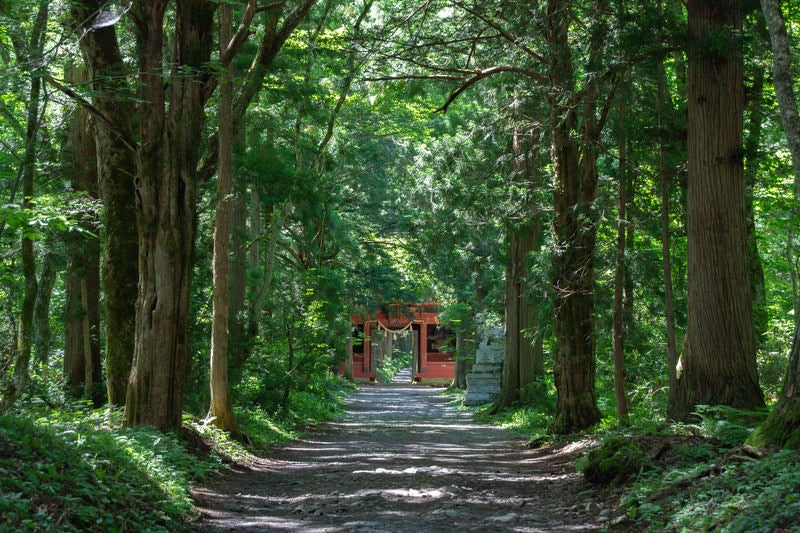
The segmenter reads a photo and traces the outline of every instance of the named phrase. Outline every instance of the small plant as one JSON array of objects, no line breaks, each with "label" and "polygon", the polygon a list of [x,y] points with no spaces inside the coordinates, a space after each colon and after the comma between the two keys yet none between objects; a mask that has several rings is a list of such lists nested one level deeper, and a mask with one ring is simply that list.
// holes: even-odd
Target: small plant
[{"label": "small plant", "polygon": [[391,357],[384,357],[376,369],[376,379],[381,383],[388,383],[392,382],[399,371],[403,369],[411,366],[413,359],[413,354],[395,349]]},{"label": "small plant", "polygon": [[591,450],[585,455],[576,461],[576,469],[581,472],[589,482],[612,486],[620,483],[650,467],[650,458],[637,440],[625,435],[611,435],[605,439],[600,446]]},{"label": "small plant", "polygon": [[30,411],[0,418],[0,494],[0,529],[13,529],[74,531],[101,530],[174,531],[182,529],[193,508],[189,492],[191,484],[222,465],[222,459],[212,452],[203,461],[189,454],[184,443],[176,435],[166,435],[148,428],[119,429],[121,411],[109,409],[92,410],[80,404],[69,409],[40,412]]}]

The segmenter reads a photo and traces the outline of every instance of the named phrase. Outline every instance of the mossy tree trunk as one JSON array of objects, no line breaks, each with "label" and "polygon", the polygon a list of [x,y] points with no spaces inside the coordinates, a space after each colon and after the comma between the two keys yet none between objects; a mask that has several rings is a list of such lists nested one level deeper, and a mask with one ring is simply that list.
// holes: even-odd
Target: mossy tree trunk
[{"label": "mossy tree trunk", "polygon": [[135,305],[138,288],[138,239],[136,219],[134,177],[136,173],[135,144],[132,139],[135,99],[128,82],[128,70],[123,60],[114,25],[88,30],[97,14],[106,3],[101,0],[72,1],[72,17],[74,21],[84,24],[79,42],[82,55],[89,71],[92,93],[92,104],[104,119],[97,117],[93,120],[97,157],[99,191],[104,213],[104,253],[102,261],[103,313],[104,327],[106,388],[109,404],[124,406],[133,356],[135,333]]}]

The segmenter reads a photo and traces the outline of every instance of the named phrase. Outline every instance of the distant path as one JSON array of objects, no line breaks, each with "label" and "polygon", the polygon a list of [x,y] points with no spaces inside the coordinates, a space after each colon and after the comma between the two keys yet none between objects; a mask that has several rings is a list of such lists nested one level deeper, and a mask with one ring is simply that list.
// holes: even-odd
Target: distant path
[{"label": "distant path", "polygon": [[573,463],[564,450],[529,450],[515,434],[498,428],[472,423],[470,415],[452,408],[439,389],[416,385],[366,386],[348,399],[345,418],[321,426],[305,438],[281,447],[249,467],[236,467],[194,491],[200,518],[194,526],[196,531],[406,532],[519,531],[597,531],[609,513],[594,502],[594,492],[575,472]]}]

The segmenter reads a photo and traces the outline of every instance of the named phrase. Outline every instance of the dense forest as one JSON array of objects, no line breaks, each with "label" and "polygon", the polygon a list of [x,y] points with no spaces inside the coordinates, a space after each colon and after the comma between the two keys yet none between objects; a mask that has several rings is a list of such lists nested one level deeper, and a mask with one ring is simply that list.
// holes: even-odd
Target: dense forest
[{"label": "dense forest", "polygon": [[[800,449],[800,121],[796,93],[800,4],[775,0],[528,1],[474,0],[218,0],[0,0],[0,295],[0,421],[0,455],[11,456],[13,440],[44,442],[37,432],[51,424],[79,433],[90,425],[108,428],[104,441],[136,442],[194,430],[225,432],[235,442],[263,445],[265,427],[295,428],[331,415],[351,386],[338,370],[355,341],[350,317],[379,310],[394,302],[438,302],[458,360],[469,366],[480,334],[473,318],[506,329],[502,392],[486,416],[533,408],[542,421],[536,431],[552,438],[589,431],[747,420],[750,426],[737,443],[752,449]],[[20,500],[8,500],[2,514],[27,512]],[[796,484],[785,504],[800,501]]]}]

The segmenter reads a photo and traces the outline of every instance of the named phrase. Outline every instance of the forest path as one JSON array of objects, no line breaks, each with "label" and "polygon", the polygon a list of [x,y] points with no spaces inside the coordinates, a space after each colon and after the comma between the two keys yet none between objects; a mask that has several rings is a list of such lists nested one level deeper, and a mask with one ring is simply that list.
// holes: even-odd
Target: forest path
[{"label": "forest path", "polygon": [[344,418],[321,425],[301,440],[276,448],[269,458],[263,458],[246,467],[237,466],[211,479],[193,493],[200,516],[192,526],[195,531],[411,532],[478,531],[596,531],[609,519],[610,510],[603,507],[602,496],[576,473],[570,446],[532,451],[518,435],[496,427],[473,423],[470,414],[453,408],[440,389],[416,385],[365,386],[348,398]]}]

